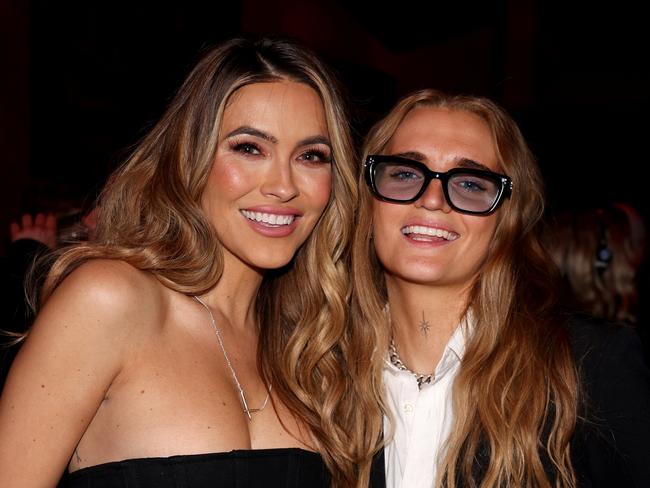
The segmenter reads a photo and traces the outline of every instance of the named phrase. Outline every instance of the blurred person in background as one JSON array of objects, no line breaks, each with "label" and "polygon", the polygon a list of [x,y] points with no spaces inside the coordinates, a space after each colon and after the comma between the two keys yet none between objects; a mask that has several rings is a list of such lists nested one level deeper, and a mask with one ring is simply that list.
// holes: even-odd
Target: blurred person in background
[{"label": "blurred person in background", "polygon": [[34,214],[24,213],[19,220],[10,223],[9,230],[10,241],[6,248],[6,255],[0,258],[0,275],[2,290],[0,301],[0,330],[4,333],[6,346],[0,348],[0,390],[21,343],[12,344],[12,337],[20,337],[28,329],[34,318],[34,311],[28,298],[31,293],[38,293],[49,270],[52,261],[48,259],[48,253],[63,246],[86,242],[94,236],[96,221],[96,210],[85,211],[78,206],[59,201],[50,205],[46,211]]},{"label": "blurred person in background", "polygon": [[637,324],[639,307],[639,273],[644,262],[646,253],[646,226],[640,213],[630,204],[620,202],[597,208],[562,212],[549,218],[548,246],[554,261],[558,265],[567,287],[566,299],[568,308],[608,320],[631,324]]}]

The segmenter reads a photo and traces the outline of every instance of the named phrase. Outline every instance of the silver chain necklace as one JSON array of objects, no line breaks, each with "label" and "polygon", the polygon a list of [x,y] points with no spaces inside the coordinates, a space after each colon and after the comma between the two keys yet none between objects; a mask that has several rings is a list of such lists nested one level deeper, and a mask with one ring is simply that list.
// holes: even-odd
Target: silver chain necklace
[{"label": "silver chain necklace", "polygon": [[411,374],[416,378],[419,390],[425,384],[431,384],[434,379],[434,373],[428,374],[423,374],[414,372],[407,367],[403,362],[399,356],[396,349],[395,343],[392,337],[389,346],[389,357],[392,364],[399,369],[403,371],[407,372]]},{"label": "silver chain necklace", "polygon": [[214,331],[221,349],[238,391],[243,410],[248,417],[249,421],[252,421],[252,414],[262,411],[267,405],[272,387],[270,384],[267,389],[267,395],[261,407],[257,408],[249,408],[243,389],[238,379],[224,346],[220,331],[217,326],[212,312],[209,306],[197,296],[192,297],[205,308],[208,312],[211,322]]}]

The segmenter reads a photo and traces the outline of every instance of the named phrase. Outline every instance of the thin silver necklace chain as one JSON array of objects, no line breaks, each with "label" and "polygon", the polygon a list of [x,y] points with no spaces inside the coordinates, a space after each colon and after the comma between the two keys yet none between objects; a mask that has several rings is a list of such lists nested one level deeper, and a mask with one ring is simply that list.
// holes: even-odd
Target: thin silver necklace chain
[{"label": "thin silver necklace chain", "polygon": [[389,346],[389,357],[392,364],[399,369],[403,371],[407,372],[411,374],[416,378],[419,390],[420,388],[421,390],[424,384],[431,384],[434,379],[434,373],[428,374],[423,374],[414,372],[407,367],[403,362],[399,356],[396,349],[395,343],[393,338],[391,338]]},{"label": "thin silver necklace chain", "polygon": [[225,348],[220,331],[216,324],[213,313],[207,304],[197,296],[192,297],[207,310],[211,321],[212,326],[223,354],[236,386],[244,412],[248,417],[249,421],[252,421],[252,414],[262,411],[267,405],[272,387],[272,385],[268,385],[266,397],[261,407],[257,408],[249,408],[244,391],[238,379]]}]

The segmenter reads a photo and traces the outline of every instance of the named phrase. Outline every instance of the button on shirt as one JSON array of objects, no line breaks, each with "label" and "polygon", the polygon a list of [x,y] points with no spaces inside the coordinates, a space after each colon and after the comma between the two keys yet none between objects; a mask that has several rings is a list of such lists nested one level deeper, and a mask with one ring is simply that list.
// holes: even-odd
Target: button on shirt
[{"label": "button on shirt", "polygon": [[431,384],[424,384],[420,391],[415,376],[409,372],[400,370],[387,359],[383,372],[387,406],[392,412],[394,419],[394,430],[392,430],[388,418],[384,418],[384,432],[389,442],[385,445],[386,488],[433,488],[437,473],[437,464],[442,457],[444,444],[449,435],[453,421],[452,402],[453,382],[459,370],[465,347],[464,327],[458,326],[452,335],[434,372],[434,377]]}]

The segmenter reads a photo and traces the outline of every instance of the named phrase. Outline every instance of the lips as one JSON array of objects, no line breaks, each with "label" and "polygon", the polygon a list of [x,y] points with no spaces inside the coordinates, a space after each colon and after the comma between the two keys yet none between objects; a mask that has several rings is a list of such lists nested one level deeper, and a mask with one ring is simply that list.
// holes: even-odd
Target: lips
[{"label": "lips", "polygon": [[455,232],[435,227],[420,225],[409,225],[403,227],[401,230],[402,234],[414,240],[429,241],[436,240],[453,241],[459,238],[461,236]]},{"label": "lips", "polygon": [[281,238],[290,236],[298,227],[302,213],[296,209],[285,207],[258,206],[260,207],[251,207],[244,209],[240,209],[240,214],[245,218],[251,229],[262,236],[274,238]]},{"label": "lips", "polygon": [[243,216],[252,221],[271,226],[283,226],[290,225],[295,220],[296,216],[295,214],[283,214],[264,212],[254,211],[242,209],[240,211]]}]

